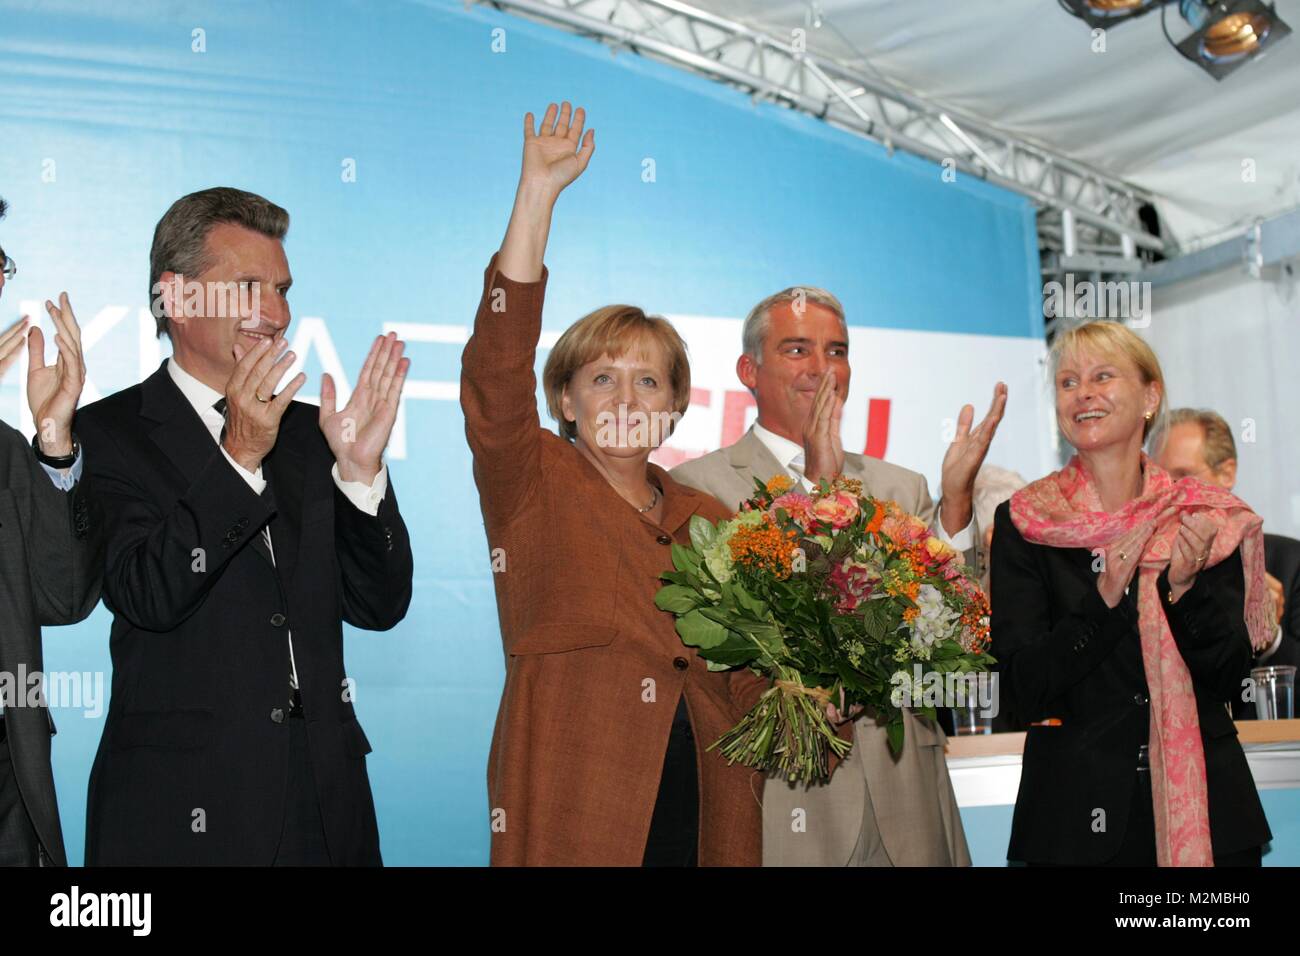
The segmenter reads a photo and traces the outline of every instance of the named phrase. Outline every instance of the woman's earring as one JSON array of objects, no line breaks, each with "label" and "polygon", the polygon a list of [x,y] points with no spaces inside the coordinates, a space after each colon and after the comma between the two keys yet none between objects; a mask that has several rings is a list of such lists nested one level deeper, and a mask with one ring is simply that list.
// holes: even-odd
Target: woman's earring
[{"label": "woman's earring", "polygon": [[1148,411],[1145,415],[1145,420],[1149,422],[1153,417],[1153,413]]}]

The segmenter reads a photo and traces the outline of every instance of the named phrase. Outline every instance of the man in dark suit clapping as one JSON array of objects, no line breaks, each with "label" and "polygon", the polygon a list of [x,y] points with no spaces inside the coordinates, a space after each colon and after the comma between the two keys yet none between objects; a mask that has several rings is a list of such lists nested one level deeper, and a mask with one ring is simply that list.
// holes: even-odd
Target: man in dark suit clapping
[{"label": "man in dark suit clapping", "polygon": [[[44,364],[44,334],[24,317],[0,334],[0,380],[26,344],[29,360],[27,398],[37,430],[31,443],[7,423],[0,422],[0,849],[0,866],[67,865],[51,767],[51,737],[54,727],[43,690],[44,680],[40,626],[72,624],[88,616],[98,601],[102,555],[101,523],[83,475],[83,456],[70,426],[85,378],[79,330],[66,293],[57,305],[45,303],[56,330],[58,358],[53,365]],[[14,262],[0,249],[0,292],[17,271]],[[0,199],[0,218],[7,205]]]},{"label": "man in dark suit clapping", "polygon": [[343,661],[342,621],[369,630],[387,630],[403,619],[411,597],[412,559],[408,536],[382,459],[409,364],[393,334],[376,338],[346,406],[336,410],[334,382],[324,375],[320,408],[291,400],[306,378],[301,372],[277,395],[273,390],[293,362],[293,352],[280,354],[291,318],[286,296],[292,281],[283,245],[289,214],[260,196],[227,187],[193,193],[175,202],[156,227],[151,254],[151,287],[159,333],[170,336],[174,354],[147,380],[84,408],[78,418],[91,469],[109,511],[104,596],[113,613],[111,705],[88,787],[87,864],[378,865],[381,861],[376,819],[364,758],[371,749],[354,711]]}]

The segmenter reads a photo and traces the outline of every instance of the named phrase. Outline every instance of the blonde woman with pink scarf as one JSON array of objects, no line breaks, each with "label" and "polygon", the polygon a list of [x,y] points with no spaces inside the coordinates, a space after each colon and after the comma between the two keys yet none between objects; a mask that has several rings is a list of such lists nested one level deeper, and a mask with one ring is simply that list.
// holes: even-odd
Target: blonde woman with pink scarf
[{"label": "blonde woman with pink scarf", "polygon": [[1261,847],[1272,837],[1243,751],[1224,703],[1238,697],[1253,648],[1269,641],[1261,518],[1231,493],[1191,477],[1175,481],[1144,454],[1143,445],[1164,411],[1164,381],[1156,356],[1136,334],[1117,322],[1093,322],[1057,335],[1051,355],[1058,426],[1076,453],[1064,468],[1020,490],[996,511],[991,566],[992,652],[999,662],[1003,705],[1029,724],[1008,859],[1029,864],[1172,866],[1260,865]]}]

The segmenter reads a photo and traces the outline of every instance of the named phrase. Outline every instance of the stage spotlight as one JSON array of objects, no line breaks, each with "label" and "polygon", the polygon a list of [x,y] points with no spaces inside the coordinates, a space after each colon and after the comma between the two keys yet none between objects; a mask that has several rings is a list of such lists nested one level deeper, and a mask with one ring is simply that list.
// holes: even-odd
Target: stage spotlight
[{"label": "stage spotlight", "polygon": [[1180,0],[1180,12],[1195,32],[1174,46],[1182,55],[1203,68],[1218,81],[1248,61],[1263,55],[1272,45],[1291,33],[1291,29],[1279,17],[1273,4],[1267,4],[1260,0]]},{"label": "stage spotlight", "polygon": [[1160,5],[1165,0],[1060,0],[1061,5],[1072,15],[1083,20],[1093,27],[1107,27],[1141,15]]}]

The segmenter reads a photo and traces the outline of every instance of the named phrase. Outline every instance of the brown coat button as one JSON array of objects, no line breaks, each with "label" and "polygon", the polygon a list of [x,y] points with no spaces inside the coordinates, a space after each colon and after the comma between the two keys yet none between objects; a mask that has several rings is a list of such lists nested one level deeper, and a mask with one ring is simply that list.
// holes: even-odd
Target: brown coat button
[{"label": "brown coat button", "polygon": [[673,661],[673,666],[679,670],[686,670],[690,663],[684,658],[680,657],[676,657]]},{"label": "brown coat button", "polygon": [[672,544],[672,539],[667,535],[661,534],[656,539],[658,544],[664,545],[668,545]]}]

